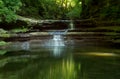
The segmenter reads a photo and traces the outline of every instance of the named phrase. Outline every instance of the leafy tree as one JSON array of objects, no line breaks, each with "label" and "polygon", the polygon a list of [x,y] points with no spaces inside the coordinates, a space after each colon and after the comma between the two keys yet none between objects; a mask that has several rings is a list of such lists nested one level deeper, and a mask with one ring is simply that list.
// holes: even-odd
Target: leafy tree
[{"label": "leafy tree", "polygon": [[17,18],[16,14],[17,16],[16,12],[20,9],[20,7],[22,4],[20,0],[0,0],[0,22],[3,21],[10,22],[14,20],[16,20],[16,16]]},{"label": "leafy tree", "polygon": [[68,17],[74,19],[80,18],[81,16],[80,15],[82,11],[82,2],[79,0],[74,0],[74,6],[70,8],[67,14]]},{"label": "leafy tree", "polygon": [[100,20],[118,20],[120,17],[120,7],[119,2],[120,4],[120,0],[115,0],[117,1],[111,0],[82,0],[83,3],[84,1],[84,5],[82,7],[82,15],[81,13],[83,19],[84,18],[90,18],[91,19],[92,18]]},{"label": "leafy tree", "polygon": [[22,0],[22,2],[24,6],[22,6],[22,9],[25,9],[23,10],[18,14],[25,16],[38,18],[45,19],[66,19],[80,17],[81,7],[80,0],[35,0],[37,1],[29,0]]}]

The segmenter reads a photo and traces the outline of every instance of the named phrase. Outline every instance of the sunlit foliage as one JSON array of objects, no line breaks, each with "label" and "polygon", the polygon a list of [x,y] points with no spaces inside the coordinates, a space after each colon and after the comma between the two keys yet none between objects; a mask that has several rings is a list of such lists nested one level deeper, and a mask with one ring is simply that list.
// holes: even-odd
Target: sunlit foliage
[{"label": "sunlit foliage", "polygon": [[24,6],[21,8],[25,10],[23,11],[21,11],[20,15],[26,16],[30,17],[28,16],[35,16],[36,18],[45,19],[66,19],[78,17],[80,16],[81,8],[81,4],[79,2],[81,1],[77,0],[37,0],[33,2],[32,0],[22,0],[22,2]]},{"label": "sunlit foliage", "polygon": [[117,1],[111,0],[34,0],[36,1],[32,0],[0,0],[0,21],[5,21],[9,22],[15,20],[16,18],[16,14],[23,16],[36,18],[39,19],[89,19],[108,20],[115,20],[120,18],[120,4],[119,6],[120,0],[115,0]]}]

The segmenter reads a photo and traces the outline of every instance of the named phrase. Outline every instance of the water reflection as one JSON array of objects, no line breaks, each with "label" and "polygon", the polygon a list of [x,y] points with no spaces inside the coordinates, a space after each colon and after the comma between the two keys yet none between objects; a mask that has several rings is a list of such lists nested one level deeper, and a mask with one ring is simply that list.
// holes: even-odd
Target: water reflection
[{"label": "water reflection", "polygon": [[30,42],[28,41],[24,41],[26,42],[15,42],[8,46],[8,49],[11,50],[30,50]]},{"label": "water reflection", "polygon": [[55,46],[53,49],[53,56],[57,57],[61,56],[63,49],[61,47]]},{"label": "water reflection", "polygon": [[[112,48],[112,52],[113,53],[102,53],[102,51],[104,51],[111,52],[111,49],[104,49],[95,50],[98,48],[92,48],[94,49],[88,48],[83,49],[82,47],[64,47],[66,46],[61,47],[57,46],[49,48],[41,47],[34,49],[29,50],[29,53],[26,53],[27,55],[26,54],[25,56],[25,51],[18,51],[6,52],[10,54],[9,55],[5,54],[4,56],[3,54],[3,58],[0,58],[0,79],[120,79],[120,72],[119,74],[120,66],[120,57],[112,56],[110,55],[115,52],[114,51]],[[100,54],[103,54],[106,56],[100,57],[96,56],[96,54],[100,56],[103,56]],[[18,53],[22,53],[19,55],[13,55],[13,53],[17,54]],[[119,53],[120,51],[119,49],[119,51],[117,50]],[[52,57],[51,55],[52,52]],[[20,45],[22,45],[21,43]],[[116,49],[115,51],[116,53]],[[101,53],[100,52],[101,50]]]},{"label": "water reflection", "polygon": [[120,55],[119,54],[111,53],[99,52],[87,52],[85,53],[76,53],[74,54],[81,55],[91,56],[104,57],[120,57]]},{"label": "water reflection", "polygon": [[[54,58],[49,58],[49,57],[45,59],[44,58],[44,62],[41,58],[41,57],[34,59],[32,59],[32,62],[28,60],[31,60],[31,58],[26,58],[24,59],[28,61],[27,62],[21,61],[19,61],[23,58],[19,59],[21,58],[18,59],[17,57],[16,61],[12,61],[9,57],[9,62],[2,67],[0,67],[0,78],[3,79],[76,79],[76,76],[77,72],[75,66],[75,61],[74,63],[73,58],[72,55],[68,56],[59,60],[58,60]],[[20,62],[17,62],[18,61]],[[16,66],[18,67],[15,67]]]},{"label": "water reflection", "polygon": [[76,72],[75,67],[75,65],[72,59],[63,59],[61,62],[61,63],[55,65],[50,67],[50,69],[48,73],[47,72],[47,77],[49,77],[45,79],[76,79],[77,70]]}]

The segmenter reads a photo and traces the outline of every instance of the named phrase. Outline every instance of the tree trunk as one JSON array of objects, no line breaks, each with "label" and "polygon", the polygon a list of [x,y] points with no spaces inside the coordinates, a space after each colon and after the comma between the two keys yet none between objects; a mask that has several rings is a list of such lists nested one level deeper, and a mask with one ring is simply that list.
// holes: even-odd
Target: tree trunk
[{"label": "tree trunk", "polygon": [[85,17],[86,11],[85,13],[86,9],[85,6],[86,8],[85,1],[86,0],[81,0],[82,4],[82,12],[81,13],[82,17],[80,18],[84,19]]}]

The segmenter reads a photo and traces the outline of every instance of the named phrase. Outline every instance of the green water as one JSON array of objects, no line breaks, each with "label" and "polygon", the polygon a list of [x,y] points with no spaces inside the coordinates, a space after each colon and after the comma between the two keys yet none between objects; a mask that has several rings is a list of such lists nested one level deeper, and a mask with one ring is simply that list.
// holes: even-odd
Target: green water
[{"label": "green water", "polygon": [[80,46],[76,47],[72,46],[65,46],[61,47],[57,46],[59,47],[32,47],[31,49],[23,50],[6,50],[6,53],[1,55],[0,56],[0,79],[120,79],[120,59],[119,54],[120,56],[120,51],[119,49],[105,48],[88,46],[84,47]]}]

